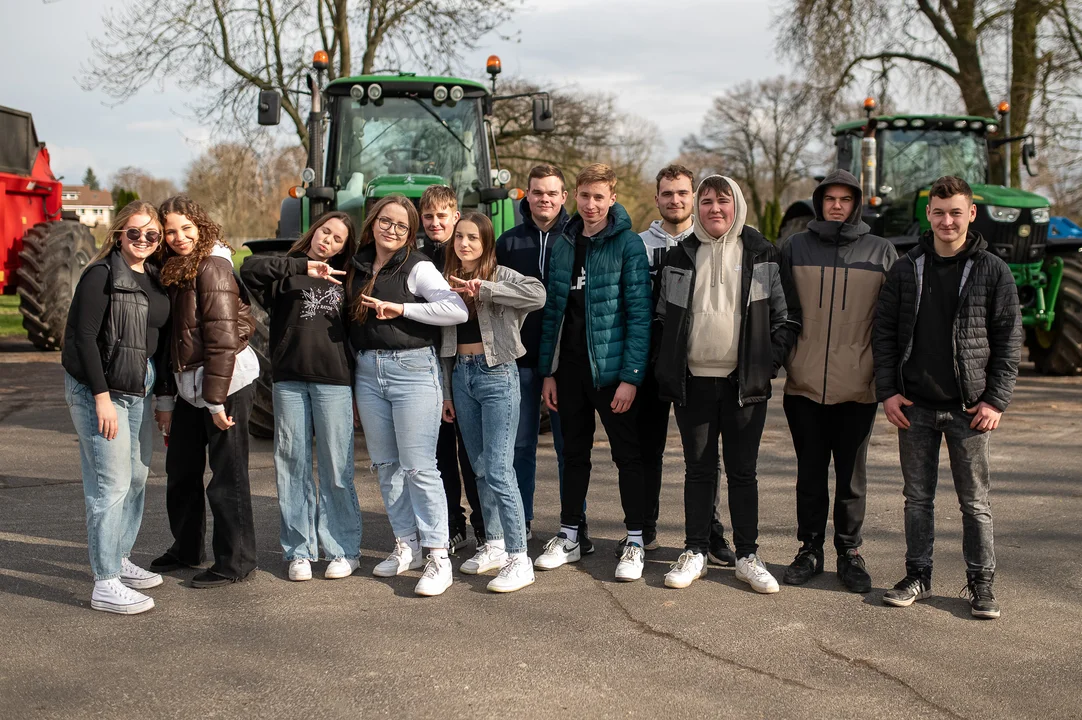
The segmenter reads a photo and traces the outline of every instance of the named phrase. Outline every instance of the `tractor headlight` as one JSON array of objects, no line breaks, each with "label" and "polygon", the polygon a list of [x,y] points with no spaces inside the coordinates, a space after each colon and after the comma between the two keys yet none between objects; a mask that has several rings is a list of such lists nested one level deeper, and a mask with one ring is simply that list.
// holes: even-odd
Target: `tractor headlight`
[{"label": "tractor headlight", "polygon": [[1050,208],[1046,207],[1042,208],[1036,208],[1031,210],[1031,216],[1034,223],[1047,223],[1050,219]]},{"label": "tractor headlight", "polygon": [[440,85],[435,87],[433,91],[433,98],[436,103],[442,103],[446,101],[448,97],[448,89],[444,86]]},{"label": "tractor headlight", "polygon": [[354,84],[350,89],[349,93],[351,98],[359,103],[364,97],[364,87],[359,84]]},{"label": "tractor headlight", "polygon": [[462,87],[455,85],[450,90],[450,99],[454,102],[458,102],[462,100],[464,96],[464,91]]},{"label": "tractor headlight", "polygon": [[497,174],[497,182],[501,185],[505,185],[509,182],[511,178],[511,174],[509,170],[505,168],[499,170]]},{"label": "tractor headlight", "polygon": [[374,101],[379,100],[382,96],[382,89],[381,85],[375,83],[368,86],[367,91],[369,99]]},{"label": "tractor headlight", "polygon": [[1020,209],[1007,207],[989,205],[985,207],[991,219],[998,222],[1011,223],[1015,222],[1020,217]]}]

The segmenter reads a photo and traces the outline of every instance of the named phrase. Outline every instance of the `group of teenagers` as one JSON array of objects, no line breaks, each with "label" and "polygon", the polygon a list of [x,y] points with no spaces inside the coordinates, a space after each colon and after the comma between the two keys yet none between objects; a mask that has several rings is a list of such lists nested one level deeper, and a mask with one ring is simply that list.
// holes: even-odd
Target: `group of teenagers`
[{"label": "group of teenagers", "polygon": [[[417,203],[396,194],[373,203],[359,232],[346,212],[325,213],[283,256],[252,255],[236,273],[220,227],[187,196],[172,197],[157,208],[139,200],[119,211],[103,247],[81,276],[69,313],[63,349],[67,401],[80,444],[95,609],[131,615],[154,607],[144,591],[162,583],[161,573],[205,563],[206,502],[213,516],[213,563],[190,579],[193,587],[227,586],[256,569],[255,533],[248,473],[248,425],[260,366],[250,340],[253,300],[268,311],[280,541],[290,581],[310,580],[313,563],[326,558],[324,578],[345,578],[359,569],[362,523],[354,476],[354,429],[361,426],[396,544],[371,573],[384,578],[423,568],[415,593],[439,596],[453,583],[449,554],[468,548],[465,488],[476,553],[458,567],[465,574],[496,573],[486,587],[495,592],[515,592],[535,582],[535,570],[552,570],[594,552],[586,517],[596,419],[604,426],[617,472],[626,535],[617,545],[616,580],[641,579],[646,552],[656,550],[663,457],[672,410],[684,455],[684,550],[665,576],[665,586],[684,589],[707,573],[708,563],[735,567],[735,577],[762,594],[780,587],[758,553],[757,461],[773,379],[785,368],[783,407],[796,453],[797,552],[782,581],[799,586],[823,571],[832,461],[835,472],[833,518],[838,580],[851,592],[869,592],[872,582],[861,554],[868,447],[879,402],[898,431],[905,508],[906,574],[882,599],[901,607],[931,595],[934,499],[943,437],[962,514],[966,585],[974,617],[996,618],[988,439],[1012,399],[1022,339],[1018,297],[1010,270],[968,226],[977,212],[968,184],[949,175],[932,184],[926,213],[931,227],[903,257],[861,219],[862,189],[850,172],[835,170],[814,191],[815,220],[776,246],[747,222],[747,205],[737,182],[717,174],[697,181],[684,165],[667,165],[655,177],[660,219],[639,235],[616,197],[617,178],[609,166],[594,163],[575,178],[573,216],[564,209],[570,191],[559,168],[541,164],[530,171],[519,224],[497,238],[486,214],[460,211],[454,189],[431,185]],[[142,518],[154,424],[166,435],[166,507],[174,543],[144,569],[129,560]],[[560,483],[560,529],[530,561],[541,402],[550,417]],[[720,478],[723,471],[733,543],[725,539]]]}]

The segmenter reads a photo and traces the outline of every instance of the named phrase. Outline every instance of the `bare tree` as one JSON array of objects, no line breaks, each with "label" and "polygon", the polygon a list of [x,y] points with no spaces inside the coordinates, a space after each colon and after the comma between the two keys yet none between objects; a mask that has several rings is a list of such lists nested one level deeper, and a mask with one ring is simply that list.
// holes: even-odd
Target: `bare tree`
[{"label": "bare tree", "polygon": [[143,168],[131,166],[126,166],[117,170],[112,176],[111,185],[114,190],[123,189],[136,193],[140,199],[151,203],[156,206],[170,196],[177,194],[178,190],[174,182],[167,178],[157,178]]},{"label": "bare tree", "polygon": [[[314,51],[321,48],[329,54],[329,78],[401,67],[443,72],[455,66],[482,38],[506,21],[522,0],[256,0],[127,0],[104,17],[104,33],[93,41],[94,59],[83,68],[82,83],[86,89],[101,89],[118,101],[126,100],[149,84],[171,80],[188,89],[203,91],[205,99],[192,108],[199,118],[215,120],[222,129],[249,128],[256,91],[274,89],[283,91],[283,109],[293,124],[301,145],[308,147],[308,135],[299,94]],[[355,52],[361,56],[360,69],[352,62]]]},{"label": "bare tree", "polygon": [[744,83],[717,97],[704,117],[700,134],[687,137],[681,146],[684,158],[701,175],[713,171],[735,179],[749,195],[749,207],[761,230],[769,237],[776,235],[780,207],[787,191],[807,175],[809,166],[818,160],[816,139],[822,134],[822,127],[813,98],[815,90],[807,85],[780,76],[755,83]]}]

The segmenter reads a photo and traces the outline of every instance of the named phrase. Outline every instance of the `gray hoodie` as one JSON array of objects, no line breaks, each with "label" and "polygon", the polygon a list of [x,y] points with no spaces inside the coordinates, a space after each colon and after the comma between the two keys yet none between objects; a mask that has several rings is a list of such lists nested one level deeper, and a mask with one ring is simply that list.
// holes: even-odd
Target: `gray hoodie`
[{"label": "gray hoodie", "polygon": [[669,234],[663,229],[661,220],[654,220],[648,229],[640,234],[645,246],[650,266],[650,273],[653,278],[664,262],[664,257],[668,250],[676,245],[693,232],[694,228],[690,227],[685,231],[674,236]]}]

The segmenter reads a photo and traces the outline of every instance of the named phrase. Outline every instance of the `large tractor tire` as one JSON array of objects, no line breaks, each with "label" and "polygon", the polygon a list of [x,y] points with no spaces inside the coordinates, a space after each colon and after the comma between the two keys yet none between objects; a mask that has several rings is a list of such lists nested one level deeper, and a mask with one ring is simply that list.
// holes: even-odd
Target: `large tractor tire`
[{"label": "large tractor tire", "polygon": [[807,230],[808,223],[814,220],[814,216],[798,216],[792,218],[781,226],[778,234],[777,243],[780,243],[792,235]]},{"label": "large tractor tire", "polygon": [[37,224],[29,229],[24,236],[17,276],[23,325],[32,344],[40,350],[59,350],[62,345],[68,310],[81,273],[96,252],[95,241],[88,228],[77,221],[62,220]]},{"label": "large tractor tire", "polygon": [[251,313],[255,324],[255,328],[249,342],[258,357],[261,372],[255,382],[255,394],[249,422],[249,433],[256,438],[273,438],[274,428],[274,418],[269,339],[269,315],[255,301],[251,305]]},{"label": "large tractor tire", "polygon": [[1064,266],[1062,281],[1056,303],[1054,323],[1049,331],[1031,329],[1027,331],[1027,343],[1030,357],[1039,373],[1047,375],[1075,375],[1082,371],[1082,259],[1076,254],[1063,256]]}]

